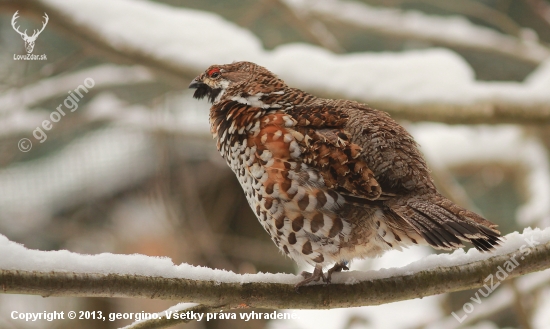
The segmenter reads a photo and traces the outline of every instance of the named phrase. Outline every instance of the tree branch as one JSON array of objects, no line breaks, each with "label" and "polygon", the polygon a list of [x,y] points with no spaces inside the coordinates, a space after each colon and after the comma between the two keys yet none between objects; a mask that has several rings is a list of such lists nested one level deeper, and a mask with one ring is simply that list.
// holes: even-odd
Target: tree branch
[{"label": "tree branch", "polygon": [[299,31],[308,39],[313,42],[336,53],[344,53],[345,51],[338,41],[338,39],[321,23],[310,18],[301,11],[290,5],[285,1],[281,0],[277,0],[277,2],[281,8],[289,14],[285,16],[291,23],[297,27]]},{"label": "tree branch", "polygon": [[507,261],[516,257],[520,264],[512,271],[508,273],[507,280],[526,274],[550,268],[550,240],[532,247],[528,254],[516,250],[463,265],[439,267],[419,271],[413,274],[361,281],[353,278],[358,272],[345,273],[335,276],[354,284],[334,283],[330,285],[317,285],[302,287],[300,293],[296,293],[292,284],[261,282],[251,282],[247,283],[206,281],[181,278],[170,278],[125,274],[110,274],[76,273],[57,271],[26,271],[10,269],[0,270],[0,285],[2,293],[25,294],[40,295],[44,297],[127,297],[172,300],[183,302],[193,302],[211,306],[225,305],[230,308],[245,307],[276,309],[288,308],[311,309],[324,309],[376,305],[480,287],[486,284],[485,278],[493,274]]},{"label": "tree branch", "polygon": [[[451,0],[397,0],[397,3],[401,4],[406,3],[422,3],[445,10],[456,15],[462,15],[476,18],[487,23],[488,24],[499,29],[506,34],[521,38],[522,34],[522,27],[503,12],[481,2],[473,0],[463,0],[459,2]],[[381,0],[378,5],[384,5]]]},{"label": "tree branch", "polygon": [[32,16],[39,17],[46,11],[50,18],[50,23],[59,31],[75,41],[82,46],[88,54],[99,56],[104,56],[115,62],[122,64],[127,64],[138,63],[149,68],[173,84],[181,87],[182,80],[187,83],[189,79],[195,76],[197,70],[190,65],[186,66],[161,58],[143,48],[138,45],[131,45],[124,42],[120,43],[111,41],[108,36],[102,33],[95,28],[77,20],[77,19],[49,2],[40,0],[4,0],[0,2],[0,10],[3,8],[11,11],[14,7],[23,9],[24,11]]},{"label": "tree branch", "polygon": [[[443,90],[442,96],[435,99],[428,94],[430,101],[418,101],[414,103],[400,97],[398,93],[388,93],[381,96],[376,93],[369,95],[367,91],[379,88],[378,84],[389,84],[388,81],[364,83],[361,87],[365,92],[359,96],[350,94],[349,85],[334,85],[334,77],[326,76],[322,79],[317,79],[318,87],[312,87],[310,79],[295,79],[294,84],[299,88],[304,88],[323,97],[344,98],[352,98],[388,112],[396,118],[414,121],[434,121],[457,124],[493,123],[550,124],[550,105],[546,97],[540,98],[534,97],[528,85],[517,83],[512,87],[489,83],[481,84],[471,80],[471,89],[464,94],[465,102],[456,103],[445,99],[457,93],[452,88]],[[186,87],[191,78],[198,74],[203,67],[196,66],[200,60],[164,53],[159,49],[146,47],[153,35],[141,35],[144,39],[133,40],[116,31],[104,32],[94,22],[77,18],[67,13],[75,8],[62,8],[45,0],[22,0],[16,3],[37,17],[47,10],[53,25],[83,45],[87,51],[97,54],[103,54],[116,61],[143,65],[171,81],[179,88]],[[496,32],[488,30],[486,38],[492,40],[490,43],[474,38],[458,38],[456,42],[463,40],[480,43],[480,47],[491,47],[496,51],[502,51],[519,56],[533,63],[539,63],[550,56],[550,50],[539,44],[521,41],[509,36],[501,36]],[[330,12],[330,16],[354,21],[355,17],[349,17],[338,14],[340,10],[349,12],[349,8],[338,8],[313,6],[310,10],[317,15]],[[335,62],[340,63],[327,72],[345,72],[348,64],[346,55],[336,55]],[[259,60],[271,61],[273,52],[255,49],[250,49]],[[152,18],[158,19],[163,13],[165,8],[158,8],[151,2],[149,13]],[[302,70],[309,70],[306,64],[296,69],[296,77],[308,76]],[[10,8],[16,4],[13,0],[2,0],[0,6]],[[392,24],[391,29],[399,29],[400,33],[411,33],[400,24]],[[441,36],[441,43],[450,42],[446,36]],[[143,15],[142,8],[130,8]],[[172,42],[178,43],[191,41],[177,39]],[[397,20],[405,19],[397,14]],[[519,97],[513,98],[507,96],[511,94]],[[437,29],[430,29],[437,35]],[[337,77],[343,80],[345,75]],[[389,85],[384,90],[393,88]],[[318,54],[315,50],[311,55]],[[242,49],[243,55],[247,49]],[[332,5],[328,3],[323,6]],[[317,66],[322,65],[320,61]]]},{"label": "tree branch", "polygon": [[501,124],[505,123],[522,124],[547,125],[550,124],[550,104],[545,102],[521,103],[514,103],[504,102],[497,100],[487,101],[481,100],[471,104],[453,104],[440,102],[436,102],[415,104],[408,104],[392,101],[373,101],[368,103],[371,107],[382,109],[390,114],[395,118],[413,121],[429,121],[453,124]]},{"label": "tree branch", "polygon": [[26,85],[25,87],[9,89],[0,93],[0,113],[13,111],[20,107],[32,108],[42,102],[67,94],[67,91],[72,89],[83,83],[86,78],[92,78],[94,82],[94,91],[111,88],[115,86],[145,83],[149,83],[154,81],[154,77],[146,68],[139,66],[121,66],[110,64],[104,64],[76,71],[60,76],[43,79],[35,83]]},{"label": "tree branch", "polygon": [[[324,20],[342,23],[383,35],[394,38],[409,39],[424,41],[438,45],[452,48],[467,49],[507,56],[523,62],[538,64],[550,56],[550,49],[535,41],[529,41],[502,34],[490,29],[466,23],[466,21],[453,21],[446,18],[393,9],[381,9],[358,3],[346,1],[326,1],[319,5],[311,1],[299,2],[302,9],[309,11],[309,14]],[[456,23],[468,32],[466,35],[456,33]]]}]

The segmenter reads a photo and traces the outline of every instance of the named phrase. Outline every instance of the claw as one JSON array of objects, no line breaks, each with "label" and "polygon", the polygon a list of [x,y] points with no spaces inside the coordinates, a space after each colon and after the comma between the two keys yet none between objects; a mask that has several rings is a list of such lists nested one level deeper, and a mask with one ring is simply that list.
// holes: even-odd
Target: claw
[{"label": "claw", "polygon": [[307,279],[312,276],[312,273],[306,271],[302,271],[300,275],[305,279]]},{"label": "claw", "polygon": [[298,292],[300,287],[305,285],[311,282],[318,282],[322,278],[323,282],[327,282],[327,280],[324,274],[320,265],[317,265],[314,270],[313,273],[305,272],[305,271],[300,274],[305,278],[302,281],[295,285],[295,291]]},{"label": "claw", "polygon": [[335,272],[340,272],[343,270],[349,270],[349,268],[347,266],[347,262],[341,261],[343,262],[336,263],[332,268],[327,271],[327,283],[330,283],[331,281],[332,274]]}]

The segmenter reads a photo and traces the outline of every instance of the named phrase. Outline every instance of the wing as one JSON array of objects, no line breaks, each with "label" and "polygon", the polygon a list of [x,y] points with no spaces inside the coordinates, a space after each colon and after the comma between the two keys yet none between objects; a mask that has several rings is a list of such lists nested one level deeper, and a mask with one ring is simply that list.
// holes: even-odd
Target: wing
[{"label": "wing", "polygon": [[415,140],[407,131],[386,113],[355,102],[345,101],[339,105],[342,111],[349,117],[344,129],[352,134],[352,141],[362,147],[361,159],[367,163],[369,167],[374,173],[375,177],[385,193],[393,193],[399,195],[403,195],[413,191],[435,192],[435,187],[428,168]]},{"label": "wing", "polygon": [[374,174],[365,161],[360,158],[362,148],[353,142],[350,133],[345,130],[344,126],[348,119],[348,115],[332,106],[319,106],[315,107],[301,107],[294,110],[292,115],[296,122],[294,129],[305,137],[298,142],[302,155],[302,161],[319,172],[327,188],[334,189],[343,195],[370,200],[377,200],[382,194],[382,188],[375,178]]}]

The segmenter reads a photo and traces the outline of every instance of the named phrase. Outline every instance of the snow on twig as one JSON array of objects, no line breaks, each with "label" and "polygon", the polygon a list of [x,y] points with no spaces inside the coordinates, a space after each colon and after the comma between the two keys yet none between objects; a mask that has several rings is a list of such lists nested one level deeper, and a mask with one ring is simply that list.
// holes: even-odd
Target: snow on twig
[{"label": "snow on twig", "polygon": [[[293,86],[324,96],[355,99],[389,111],[392,115],[413,120],[428,120],[457,123],[494,123],[509,122],[542,124],[550,121],[550,60],[542,61],[549,55],[542,51],[528,51],[536,54],[541,67],[524,82],[476,82],[473,71],[463,59],[449,50],[434,49],[393,54],[375,54],[365,53],[336,55],[318,47],[297,44],[281,46],[271,51],[263,49],[260,40],[251,33],[213,14],[143,1],[115,0],[111,1],[101,0],[94,1],[30,0],[32,10],[51,12],[52,22],[60,29],[72,34],[96,50],[139,63],[177,81],[177,85],[185,87],[194,76],[211,64],[248,60],[267,67]],[[462,33],[472,36],[461,22],[455,32],[462,38]],[[482,39],[488,32],[473,35],[474,40]],[[449,26],[457,25],[451,18]]]},{"label": "snow on twig", "polygon": [[344,23],[375,32],[395,37],[427,41],[440,45],[459,48],[467,48],[488,51],[494,53],[507,55],[520,60],[538,64],[550,56],[550,49],[538,43],[534,40],[524,40],[500,33],[494,30],[473,24],[465,18],[457,16],[451,17],[444,17],[428,15],[418,11],[406,11],[399,9],[379,8],[355,1],[327,0],[320,1],[314,0],[284,0],[291,6],[325,20]]},{"label": "snow on twig", "polygon": [[97,296],[154,298],[199,303],[212,306],[224,306],[232,308],[241,305],[274,309],[283,308],[330,308],[375,305],[483,286],[485,278],[504,267],[508,271],[506,280],[525,274],[550,268],[550,228],[544,229],[525,229],[523,233],[507,234],[505,242],[492,253],[482,253],[472,249],[467,252],[459,250],[449,254],[432,255],[400,268],[383,269],[376,271],[342,273],[335,276],[333,282],[328,288],[321,285],[303,287],[300,294],[295,293],[293,285],[300,281],[300,277],[289,274],[274,274],[264,273],[239,275],[231,272],[184,264],[174,265],[170,259],[137,255],[115,255],[106,253],[97,255],[82,255],[65,251],[47,251],[31,250],[0,236],[0,253],[8,256],[0,259],[0,285],[5,293],[36,294],[44,296]]}]

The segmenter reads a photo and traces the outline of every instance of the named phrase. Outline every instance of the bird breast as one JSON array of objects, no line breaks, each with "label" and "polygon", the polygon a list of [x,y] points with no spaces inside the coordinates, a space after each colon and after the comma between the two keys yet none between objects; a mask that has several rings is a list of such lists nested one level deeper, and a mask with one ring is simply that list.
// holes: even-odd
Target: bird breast
[{"label": "bird breast", "polygon": [[[225,109],[214,109],[215,114],[210,116],[214,134],[218,139],[218,149],[236,175],[245,193],[248,202],[260,222],[278,247],[286,254],[298,261],[313,264],[338,261],[339,244],[348,238],[351,228],[348,222],[339,217],[335,212],[344,201],[341,195],[326,188],[323,177],[313,168],[302,162],[302,149],[299,144],[306,138],[303,134],[294,129],[297,121],[281,110],[262,110],[255,108],[256,113],[247,113],[251,106],[241,106],[228,102]],[[223,120],[219,118],[220,112],[224,114]]]}]

